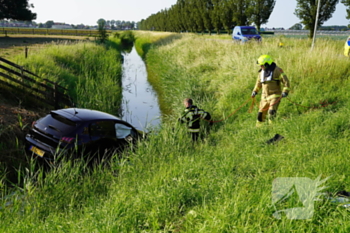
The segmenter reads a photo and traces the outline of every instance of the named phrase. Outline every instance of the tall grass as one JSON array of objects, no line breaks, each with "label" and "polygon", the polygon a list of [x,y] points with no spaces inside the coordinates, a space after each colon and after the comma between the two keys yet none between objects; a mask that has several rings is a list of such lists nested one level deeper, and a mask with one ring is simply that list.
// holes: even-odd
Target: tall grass
[{"label": "tall grass", "polygon": [[80,42],[75,44],[57,44],[42,50],[26,59],[18,56],[17,62],[23,65],[33,72],[44,78],[57,82],[68,89],[68,94],[71,96],[78,107],[96,109],[110,113],[117,114],[119,110],[121,98],[121,60],[120,51],[101,45],[89,42]]},{"label": "tall grass", "polygon": [[[140,33],[136,35],[140,48],[147,48],[143,56],[158,88],[163,91],[162,97],[163,108],[167,110],[167,119],[159,131],[149,136],[148,140],[140,142],[134,153],[126,152],[122,160],[114,159],[108,167],[98,167],[92,172],[86,172],[84,164],[73,166],[67,163],[49,173],[45,179],[28,172],[23,200],[20,196],[12,199],[12,208],[3,206],[0,212],[1,219],[0,230],[6,232],[34,231],[72,232],[259,232],[347,232],[350,226],[347,209],[324,198],[320,201],[315,201],[315,213],[311,220],[274,219],[272,215],[276,210],[271,201],[273,179],[280,177],[307,177],[311,179],[330,177],[326,184],[326,191],[332,193],[350,189],[349,170],[349,104],[348,99],[349,75],[348,60],[341,55],[343,44],[332,40],[318,40],[316,47],[311,52],[309,40],[283,38],[285,47],[279,48],[277,44],[281,38],[268,38],[261,44],[234,44],[230,41],[203,38],[195,35],[170,36],[161,37],[157,34]],[[289,77],[292,87],[289,99],[283,99],[275,123],[259,128],[255,127],[257,107],[253,114],[248,113],[248,104],[232,115],[227,117],[249,99],[257,77],[256,59],[262,54],[270,54]],[[190,96],[198,106],[212,113],[215,120],[226,119],[215,124],[200,143],[192,145],[184,127],[176,123],[183,109],[182,99]],[[278,133],[286,138],[275,145],[266,145],[266,141]],[[295,203],[285,201],[277,210],[294,207]],[[318,103],[322,100],[336,103],[323,107]]]}]

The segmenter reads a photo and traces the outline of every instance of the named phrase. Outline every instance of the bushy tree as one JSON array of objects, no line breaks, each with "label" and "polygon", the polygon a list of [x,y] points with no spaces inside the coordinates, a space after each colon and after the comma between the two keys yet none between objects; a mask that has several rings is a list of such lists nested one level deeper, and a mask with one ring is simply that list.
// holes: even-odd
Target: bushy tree
[{"label": "bushy tree", "polygon": [[342,0],[341,2],[346,6],[347,6],[346,13],[347,11],[347,17],[345,18],[350,19],[350,0]]},{"label": "bushy tree", "polygon": [[30,8],[34,8],[34,5],[28,3],[28,0],[0,0],[0,19],[11,19],[22,20],[26,21],[26,20],[30,21],[36,19],[36,13],[31,12]]},{"label": "bushy tree", "polygon": [[97,21],[99,34],[100,40],[103,44],[107,38],[108,34],[107,36],[106,25],[106,20],[105,20],[101,18],[102,19],[100,19]]},{"label": "bushy tree", "polygon": [[54,21],[50,20],[45,23],[47,29],[48,28],[52,28],[53,24],[54,26]]},{"label": "bushy tree", "polygon": [[248,14],[251,15],[250,21],[254,23],[259,31],[262,24],[266,24],[274,8],[276,1],[277,0],[251,0],[249,4],[248,10]]},{"label": "bushy tree", "polygon": [[322,1],[320,3],[320,8],[318,20],[317,25],[317,27],[319,27],[326,21],[331,18],[336,8],[336,4],[340,1],[338,0],[297,0],[297,7],[295,10],[294,14],[300,19],[301,19],[301,23],[304,24],[306,29],[310,30],[309,34],[309,38],[313,38],[313,34],[315,27],[317,11],[317,7],[318,1]]},{"label": "bushy tree", "polygon": [[298,23],[295,24],[291,27],[288,29],[295,30],[302,30],[302,24]]}]

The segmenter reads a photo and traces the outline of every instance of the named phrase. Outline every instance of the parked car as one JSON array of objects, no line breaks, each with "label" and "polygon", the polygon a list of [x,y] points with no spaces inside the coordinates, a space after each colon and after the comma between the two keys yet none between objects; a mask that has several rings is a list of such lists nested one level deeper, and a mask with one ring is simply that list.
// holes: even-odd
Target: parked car
[{"label": "parked car", "polygon": [[348,57],[350,57],[350,36],[349,36],[346,41],[344,47],[344,55]]},{"label": "parked car", "polygon": [[257,30],[254,26],[235,26],[233,30],[232,37],[233,41],[236,41],[244,43],[245,42],[252,40],[257,41],[261,41],[262,39]]},{"label": "parked car", "polygon": [[89,153],[93,155],[97,153],[103,153],[110,150],[122,150],[127,146],[134,143],[138,140],[144,137],[143,132],[136,130],[132,125],[127,122],[122,120],[117,117],[107,113],[95,110],[76,108],[68,108],[66,109],[53,110],[49,114],[33,123],[30,131],[26,136],[26,149],[36,157],[51,161],[55,160],[57,155],[68,154],[72,151],[85,154]]}]

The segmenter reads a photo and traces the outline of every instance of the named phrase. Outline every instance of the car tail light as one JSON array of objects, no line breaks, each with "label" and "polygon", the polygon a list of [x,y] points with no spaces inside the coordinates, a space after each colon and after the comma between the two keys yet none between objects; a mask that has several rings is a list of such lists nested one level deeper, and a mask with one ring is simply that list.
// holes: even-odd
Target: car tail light
[{"label": "car tail light", "polygon": [[75,138],[71,137],[62,137],[60,141],[68,144],[73,143]]}]

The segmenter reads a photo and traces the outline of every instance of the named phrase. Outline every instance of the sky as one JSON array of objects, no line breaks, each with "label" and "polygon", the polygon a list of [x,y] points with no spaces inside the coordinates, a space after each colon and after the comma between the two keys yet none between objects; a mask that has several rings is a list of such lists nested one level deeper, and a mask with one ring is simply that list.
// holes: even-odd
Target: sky
[{"label": "sky", "polygon": [[[166,8],[170,8],[172,5],[176,4],[177,0],[91,0],[62,0],[58,1],[48,0],[29,0],[29,4],[34,4],[34,8],[32,12],[37,13],[37,18],[35,22],[40,23],[44,23],[50,20],[57,22],[71,24],[97,25],[97,20],[101,18],[108,20],[116,20],[133,21],[137,22],[147,18],[151,15],[156,13]],[[278,28],[282,27],[286,29],[301,21],[294,15],[294,13],[296,6],[296,0],[277,0],[275,7],[270,16],[268,23],[261,26],[271,28],[273,27]],[[333,14],[332,18],[325,22],[322,26],[341,25],[347,26],[350,21],[346,19],[346,8],[343,4],[338,3],[336,10]]]}]

